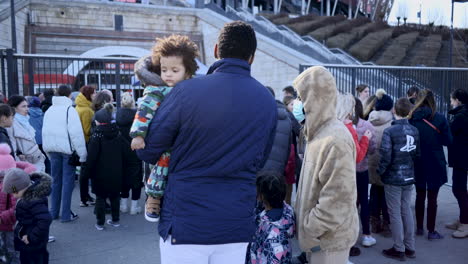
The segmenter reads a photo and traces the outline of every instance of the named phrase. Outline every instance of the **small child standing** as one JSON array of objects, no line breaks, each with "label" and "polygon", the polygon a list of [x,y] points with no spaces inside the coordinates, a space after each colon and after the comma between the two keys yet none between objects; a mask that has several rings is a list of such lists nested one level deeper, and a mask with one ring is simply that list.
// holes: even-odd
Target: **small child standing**
[{"label": "small child standing", "polygon": [[36,172],[29,175],[24,171],[20,169],[15,168],[7,171],[3,184],[2,191],[13,195],[17,199],[16,208],[16,217],[17,223],[14,230],[14,243],[16,251],[20,251],[20,260],[22,264],[48,263],[49,255],[47,247],[49,236],[49,231],[52,220],[52,218],[49,212],[47,196],[51,193],[51,185],[52,181],[51,177],[44,173]]},{"label": "small child standing", "polygon": [[400,98],[395,105],[394,112],[396,120],[392,122],[392,125],[384,130],[380,150],[381,157],[377,172],[381,177],[384,187],[387,206],[390,217],[391,229],[394,244],[392,248],[382,251],[383,255],[389,258],[397,259],[401,261],[405,260],[405,256],[409,258],[415,258],[415,244],[414,221],[411,206],[411,200],[415,182],[414,169],[414,164],[415,160],[419,155],[419,133],[416,127],[409,124],[407,117],[412,107],[412,105],[407,98]]},{"label": "small child standing", "polygon": [[258,214],[256,220],[258,225],[254,240],[248,247],[246,261],[247,264],[282,264],[291,263],[292,259],[292,248],[290,240],[294,237],[295,229],[295,219],[293,210],[291,206],[284,202],[286,195],[286,185],[284,176],[278,173],[269,171],[262,171],[257,176],[256,187],[257,185],[257,199],[264,204],[265,210]]},{"label": "small child standing", "polygon": [[[159,39],[153,48],[151,59],[151,66],[147,63],[148,58],[143,58],[143,62],[140,61],[136,63],[135,71],[140,80],[145,79],[151,79],[151,83],[146,83],[146,87],[143,93],[143,100],[139,106],[133,123],[130,131],[130,135],[133,139],[131,143],[132,150],[144,149],[145,145],[144,140],[147,134],[149,126],[158,108],[168,94],[177,83],[190,78],[194,75],[198,67],[195,59],[198,55],[198,46],[186,36],[172,35],[166,38]],[[149,197],[145,206],[145,217],[148,221],[153,222],[159,221],[159,214],[155,211],[158,206],[163,195],[167,181],[170,153],[165,151],[161,156],[146,181],[145,189],[146,193]],[[149,66],[155,71],[153,72],[146,71]]]},{"label": "small child standing", "polygon": [[119,214],[120,204],[120,193],[124,179],[124,172],[130,158],[131,152],[128,146],[128,141],[121,135],[118,127],[113,118],[113,107],[111,103],[106,103],[102,109],[96,112],[95,117],[96,128],[88,144],[88,154],[86,162],[85,171],[86,175],[90,175],[92,183],[92,190],[96,197],[95,212],[97,220],[95,228],[100,231],[104,230],[106,203],[107,197],[110,201],[112,219],[106,223],[114,227],[119,227],[120,213]]}]

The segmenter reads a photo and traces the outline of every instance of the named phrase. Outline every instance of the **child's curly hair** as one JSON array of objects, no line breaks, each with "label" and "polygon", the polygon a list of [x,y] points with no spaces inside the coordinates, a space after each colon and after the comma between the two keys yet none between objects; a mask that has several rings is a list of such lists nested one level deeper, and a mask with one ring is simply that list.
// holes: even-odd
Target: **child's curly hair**
[{"label": "child's curly hair", "polygon": [[178,56],[182,57],[184,66],[188,75],[193,76],[198,68],[195,58],[199,56],[198,46],[186,36],[178,35],[172,35],[164,38],[156,38],[156,44],[153,46],[151,58],[154,69],[160,69],[160,58],[163,57],[174,56]]}]

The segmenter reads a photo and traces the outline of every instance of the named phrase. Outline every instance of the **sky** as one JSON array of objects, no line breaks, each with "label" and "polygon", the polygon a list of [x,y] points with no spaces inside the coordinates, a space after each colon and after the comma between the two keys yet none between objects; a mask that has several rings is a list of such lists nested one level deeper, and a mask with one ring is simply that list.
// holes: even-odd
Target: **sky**
[{"label": "sky", "polygon": [[[408,18],[407,22],[412,23],[419,23],[419,19],[417,15],[420,9],[420,2],[421,4],[421,23],[426,24],[431,21],[435,21],[435,25],[440,25],[442,24],[450,26],[451,9],[451,0],[395,0],[393,7],[388,20],[390,24],[397,23],[397,18],[398,14],[402,17],[407,16]],[[455,3],[454,12],[454,27],[461,28],[468,28],[468,2],[464,3]],[[401,18],[401,23],[404,23]]]}]

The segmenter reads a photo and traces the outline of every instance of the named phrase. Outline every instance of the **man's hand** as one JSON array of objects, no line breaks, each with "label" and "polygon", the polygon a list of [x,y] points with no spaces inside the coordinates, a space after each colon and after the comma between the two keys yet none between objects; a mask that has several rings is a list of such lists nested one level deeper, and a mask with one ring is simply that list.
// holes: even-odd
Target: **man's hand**
[{"label": "man's hand", "polygon": [[160,212],[160,199],[154,198],[150,196],[149,196],[147,200],[145,205],[147,213],[148,212],[153,212],[159,214]]},{"label": "man's hand", "polygon": [[131,144],[131,149],[133,150],[144,149],[145,147],[145,143],[143,137],[139,136],[132,139]]},{"label": "man's hand", "polygon": [[25,235],[22,237],[22,241],[27,245],[29,244],[28,237],[29,236]]}]

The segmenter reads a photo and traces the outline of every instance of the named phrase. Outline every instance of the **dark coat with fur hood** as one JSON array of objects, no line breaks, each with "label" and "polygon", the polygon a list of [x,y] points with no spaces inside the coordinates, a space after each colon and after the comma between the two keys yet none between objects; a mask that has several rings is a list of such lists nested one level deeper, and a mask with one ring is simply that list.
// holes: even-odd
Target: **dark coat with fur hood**
[{"label": "dark coat with fur hood", "polygon": [[[32,185],[27,189],[22,198],[17,201],[16,208],[16,214],[17,224],[14,231],[15,250],[19,251],[34,252],[42,250],[47,247],[50,226],[52,219],[48,207],[48,200],[47,196],[51,194],[51,186],[52,180],[50,176],[44,173],[35,172],[31,174]],[[29,243],[28,246],[20,239],[25,235],[27,235]]]}]

